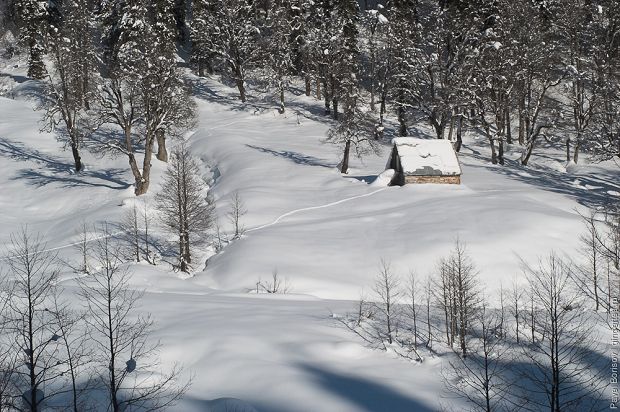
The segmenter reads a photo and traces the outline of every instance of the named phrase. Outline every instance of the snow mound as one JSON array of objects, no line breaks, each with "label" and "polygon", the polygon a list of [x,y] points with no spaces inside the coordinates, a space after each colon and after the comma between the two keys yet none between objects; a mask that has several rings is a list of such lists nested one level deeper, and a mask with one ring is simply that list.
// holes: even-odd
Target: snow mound
[{"label": "snow mound", "polygon": [[375,187],[384,187],[389,186],[393,178],[395,173],[395,169],[388,169],[383,172],[377,176],[377,177],[370,185],[370,186]]}]

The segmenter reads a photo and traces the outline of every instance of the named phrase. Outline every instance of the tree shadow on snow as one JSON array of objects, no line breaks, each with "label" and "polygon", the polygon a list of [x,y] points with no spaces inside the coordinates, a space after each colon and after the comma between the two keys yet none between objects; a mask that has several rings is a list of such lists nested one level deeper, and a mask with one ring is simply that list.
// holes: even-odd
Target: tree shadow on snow
[{"label": "tree shadow on snow", "polygon": [[125,169],[111,168],[93,171],[85,170],[79,173],[75,173],[73,164],[64,162],[60,159],[40,152],[21,143],[0,137],[0,155],[18,161],[32,161],[40,164],[41,168],[21,169],[13,179],[26,179],[30,184],[41,187],[51,183],[57,183],[65,187],[83,186],[98,187],[104,187],[112,189],[126,189],[131,185],[121,179],[125,172]]},{"label": "tree shadow on snow", "polygon": [[0,72],[0,77],[5,77],[10,78],[14,81],[19,84],[26,82],[26,81],[31,79],[27,77],[20,75],[16,75],[3,72]]},{"label": "tree shadow on snow", "polygon": [[[568,196],[574,199],[580,204],[589,208],[594,208],[606,205],[613,201],[616,193],[620,192],[620,170],[609,170],[597,167],[596,175],[584,168],[575,172],[568,172],[532,162],[527,166],[522,166],[518,160],[506,159],[504,166],[491,164],[489,159],[473,151],[469,156],[486,163],[481,165],[475,164],[467,164],[471,168],[483,168],[508,177],[512,179],[550,191]],[[468,176],[465,171],[464,177]]]},{"label": "tree shadow on snow", "polygon": [[260,151],[260,152],[270,154],[276,157],[284,158],[290,160],[296,164],[301,165],[315,166],[327,168],[332,168],[336,167],[336,163],[330,163],[322,159],[292,151],[279,151],[257,146],[249,144],[246,144],[247,147]]},{"label": "tree shadow on snow", "polygon": [[312,377],[316,383],[326,390],[346,400],[357,407],[360,411],[377,412],[384,411],[401,412],[422,412],[433,411],[434,409],[391,388],[380,383],[356,376],[351,376],[320,368],[316,366],[308,364],[300,364],[301,369]]},{"label": "tree shadow on snow", "polygon": [[[207,78],[194,77],[186,80],[193,96],[206,101],[215,102],[226,106],[235,111],[244,111],[258,115],[265,111],[273,111],[279,109],[279,101],[272,94],[264,94],[260,97],[255,95],[256,90],[250,86],[246,91],[247,100],[244,104],[239,100],[237,91],[229,93],[224,90],[218,90],[216,85],[212,84],[214,81]],[[290,97],[285,101],[286,109],[286,116],[299,116],[322,123],[332,124],[335,122],[330,115],[325,115],[322,101],[316,100],[316,104],[304,101],[304,94],[295,89],[289,89],[289,92],[296,98],[292,99]],[[223,79],[223,87],[229,87],[233,89],[235,85],[229,84]]]}]

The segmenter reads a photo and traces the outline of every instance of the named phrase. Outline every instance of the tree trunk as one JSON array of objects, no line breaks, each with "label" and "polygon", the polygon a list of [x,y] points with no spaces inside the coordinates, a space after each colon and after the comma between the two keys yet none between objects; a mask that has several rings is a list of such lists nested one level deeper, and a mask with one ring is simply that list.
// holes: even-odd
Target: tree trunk
[{"label": "tree trunk", "polygon": [[157,159],[163,162],[168,162],[168,154],[166,146],[166,142],[165,131],[164,129],[159,129],[155,132],[158,146],[158,151],[156,155]]},{"label": "tree trunk", "polygon": [[328,90],[327,80],[323,80],[323,86],[324,106],[325,106],[324,113],[327,116],[331,114],[330,106],[330,99],[329,95]]},{"label": "tree trunk", "polygon": [[510,120],[510,110],[507,106],[505,109],[505,119],[506,137],[506,141],[509,145],[513,144],[512,135],[512,130]]},{"label": "tree trunk", "polygon": [[494,139],[493,139],[488,125],[485,124],[484,128],[485,132],[486,135],[490,145],[491,151],[491,160],[492,164],[496,164],[498,163],[496,149]]},{"label": "tree trunk", "polygon": [[202,59],[199,59],[198,62],[198,76],[200,77],[204,77],[204,64]]},{"label": "tree trunk", "polygon": [[284,114],[285,112],[285,99],[284,86],[281,84],[279,88],[280,102],[279,112],[280,114]]},{"label": "tree trunk", "polygon": [[454,126],[455,120],[455,116],[452,116],[450,121],[450,125],[449,129],[448,138],[449,141],[452,141]]},{"label": "tree trunk", "polygon": [[524,144],[525,134],[525,121],[523,112],[524,110],[524,100],[520,98],[519,109],[519,132],[518,136],[519,144],[522,145]]},{"label": "tree trunk", "polygon": [[331,75],[330,78],[330,92],[332,103],[332,107],[333,111],[332,116],[334,120],[338,120],[338,100],[336,96],[336,81],[333,75]]},{"label": "tree trunk", "polygon": [[244,84],[244,81],[241,79],[237,79],[236,82],[236,84],[240,94],[240,98],[241,102],[245,103],[246,101],[246,92]]},{"label": "tree trunk", "polygon": [[305,95],[309,97],[311,94],[311,80],[309,75],[305,75]]},{"label": "tree trunk", "polygon": [[457,126],[456,137],[456,144],[455,148],[456,152],[460,152],[462,145],[462,127],[463,115],[459,115]]},{"label": "tree trunk", "polygon": [[347,140],[345,144],[344,152],[343,157],[341,168],[341,173],[345,174],[348,172],[350,151],[351,141]]},{"label": "tree trunk", "polygon": [[83,105],[85,110],[90,110],[90,104],[88,98],[87,99],[88,94],[89,84],[90,68],[88,64],[84,64],[84,67],[82,75],[82,93]]},{"label": "tree trunk", "polygon": [[574,163],[576,164],[578,163],[580,147],[581,147],[581,137],[580,133],[578,133],[576,139],[574,148],[573,159]]},{"label": "tree trunk", "polygon": [[185,260],[186,253],[185,252],[185,237],[182,230],[180,230],[179,235],[179,248],[180,266],[180,270],[183,272],[187,272],[187,264]]},{"label": "tree trunk", "polygon": [[147,142],[145,146],[145,152],[143,164],[143,168],[140,180],[136,182],[136,187],[135,192],[136,196],[138,196],[147,193],[150,183],[150,178],[151,162],[153,150],[153,146],[154,142],[152,137],[148,137]]},{"label": "tree trunk", "polygon": [[521,160],[521,164],[526,167],[528,163],[531,156],[533,152],[534,144],[533,142],[529,142],[527,145],[526,150],[523,154]]},{"label": "tree trunk", "polygon": [[403,137],[407,136],[408,133],[404,109],[403,107],[399,105],[397,109],[397,114],[399,125],[399,136]]},{"label": "tree trunk", "polygon": [[570,153],[570,146],[571,140],[569,136],[568,138],[567,136],[565,145],[566,157],[566,162],[570,162],[571,158]]},{"label": "tree trunk", "polygon": [[74,163],[76,172],[80,172],[82,170],[83,166],[81,160],[81,155],[80,157],[78,146],[76,142],[75,142],[72,137],[71,147],[72,153],[74,159]]},{"label": "tree trunk", "polygon": [[379,112],[380,122],[383,127],[384,117],[384,116],[386,112],[386,93],[382,93],[380,105],[380,114]]},{"label": "tree trunk", "polygon": [[321,100],[322,96],[321,91],[321,82],[319,78],[317,78],[316,81],[316,98],[317,100]]},{"label": "tree trunk", "polygon": [[498,161],[500,165],[504,165],[505,164],[504,155],[504,142],[502,138],[500,138],[498,142]]},{"label": "tree trunk", "polygon": [[111,397],[110,401],[113,412],[120,412],[120,406],[117,397],[117,390],[118,392],[116,377],[116,351],[114,343],[114,338],[113,334],[115,330],[112,323],[112,307],[111,309],[112,302],[108,298],[107,305],[108,303],[107,312],[107,330],[109,347],[108,348],[110,355],[110,362],[108,366],[109,372],[110,393]]}]

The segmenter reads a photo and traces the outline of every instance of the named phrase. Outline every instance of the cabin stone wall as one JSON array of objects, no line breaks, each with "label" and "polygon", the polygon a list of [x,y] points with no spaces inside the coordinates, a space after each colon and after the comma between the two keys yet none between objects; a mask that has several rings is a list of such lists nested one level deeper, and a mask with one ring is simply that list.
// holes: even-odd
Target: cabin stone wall
[{"label": "cabin stone wall", "polygon": [[460,184],[461,182],[460,176],[404,176],[404,184],[421,184],[425,183],[444,184]]}]

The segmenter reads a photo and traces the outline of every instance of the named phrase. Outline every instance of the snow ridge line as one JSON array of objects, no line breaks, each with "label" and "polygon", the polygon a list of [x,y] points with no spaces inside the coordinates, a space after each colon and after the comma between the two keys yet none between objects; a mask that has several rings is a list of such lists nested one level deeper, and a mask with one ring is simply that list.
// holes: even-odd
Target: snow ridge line
[{"label": "snow ridge line", "polygon": [[[106,235],[100,236],[86,240],[87,241],[80,241],[64,245],[46,249],[40,250],[33,254],[34,255],[50,252],[67,248],[76,246],[83,243],[89,243],[103,239],[108,238],[124,233],[123,231],[119,231]],[[24,257],[26,255],[13,255],[11,256],[0,257],[0,261],[7,261],[13,259]]]},{"label": "snow ridge line", "polygon": [[[63,249],[76,246],[83,243],[81,240],[77,242],[71,243],[51,248],[44,249],[37,252],[36,255],[44,253],[51,252]],[[106,235],[100,236],[86,240],[85,244],[86,243],[90,243],[99,240],[116,236],[123,233],[123,231],[119,231]],[[222,127],[226,127],[236,123],[238,123],[242,120],[238,120],[226,124],[220,125],[205,129],[207,131],[215,130]],[[0,261],[6,261],[17,258],[24,257],[24,255],[13,255],[11,256],[0,257]],[[198,131],[196,131],[188,138],[190,138]]]},{"label": "snow ridge line", "polygon": [[293,210],[283,214],[270,223],[246,230],[245,233],[248,233],[263,229],[277,224],[283,219],[292,215],[302,212],[326,208],[340,204],[350,201],[371,196],[387,189],[387,186],[372,192],[343,199],[338,201],[332,202],[322,205],[303,208]]}]

